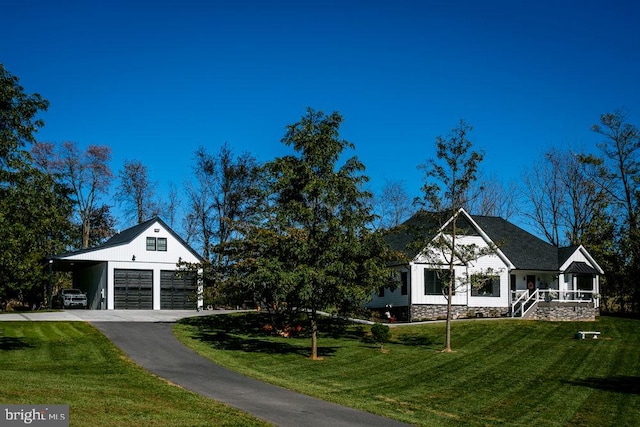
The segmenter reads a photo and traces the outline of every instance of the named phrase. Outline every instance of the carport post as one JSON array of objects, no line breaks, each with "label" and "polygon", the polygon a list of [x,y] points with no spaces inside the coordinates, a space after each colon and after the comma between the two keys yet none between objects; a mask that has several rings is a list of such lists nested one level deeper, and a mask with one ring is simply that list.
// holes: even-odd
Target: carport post
[{"label": "carport post", "polygon": [[49,259],[48,261],[49,277],[48,275],[47,290],[46,295],[48,308],[51,309],[53,308],[52,301],[52,275],[53,259]]}]

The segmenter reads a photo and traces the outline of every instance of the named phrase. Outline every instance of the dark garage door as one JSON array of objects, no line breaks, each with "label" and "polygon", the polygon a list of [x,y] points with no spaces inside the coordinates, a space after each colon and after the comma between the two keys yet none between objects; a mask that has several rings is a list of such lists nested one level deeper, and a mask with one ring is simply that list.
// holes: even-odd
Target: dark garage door
[{"label": "dark garage door", "polygon": [[114,309],[153,309],[153,270],[141,270],[115,269],[114,274]]},{"label": "dark garage door", "polygon": [[161,273],[160,285],[161,283],[161,309],[196,309],[196,274],[187,272],[165,271],[164,269]]}]

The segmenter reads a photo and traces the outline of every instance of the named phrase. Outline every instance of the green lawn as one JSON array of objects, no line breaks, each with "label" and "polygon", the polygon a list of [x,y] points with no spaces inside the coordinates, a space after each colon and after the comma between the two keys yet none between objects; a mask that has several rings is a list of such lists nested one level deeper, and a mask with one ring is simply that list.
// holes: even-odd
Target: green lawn
[{"label": "green lawn", "polygon": [[[605,317],[594,323],[556,323],[506,319],[454,322],[452,330],[454,354],[440,353],[444,345],[444,324],[413,325],[394,328],[391,343],[385,345],[385,353],[367,339],[368,327],[324,323],[319,345],[324,361],[314,362],[307,358],[310,342],[308,338],[284,338],[266,335],[261,328],[268,320],[255,314],[186,319],[175,326],[176,335],[190,347],[223,365],[256,378],[328,400],[412,423],[428,426],[445,425],[640,426],[640,321]],[[601,339],[576,340],[573,335],[580,329],[602,331]]]},{"label": "green lawn", "polygon": [[169,384],[134,365],[101,334],[90,325],[79,322],[0,322],[0,402],[4,404],[68,404],[70,408],[70,426],[197,426],[225,425],[230,426],[257,426],[265,424],[239,411]]}]

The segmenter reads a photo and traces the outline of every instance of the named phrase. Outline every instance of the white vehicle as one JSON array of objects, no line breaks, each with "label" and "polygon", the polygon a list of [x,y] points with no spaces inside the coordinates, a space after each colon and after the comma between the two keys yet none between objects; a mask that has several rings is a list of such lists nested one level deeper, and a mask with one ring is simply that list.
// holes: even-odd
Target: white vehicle
[{"label": "white vehicle", "polygon": [[56,306],[64,308],[72,308],[76,307],[83,308],[87,308],[87,295],[78,289],[62,289],[56,296],[54,302]]}]

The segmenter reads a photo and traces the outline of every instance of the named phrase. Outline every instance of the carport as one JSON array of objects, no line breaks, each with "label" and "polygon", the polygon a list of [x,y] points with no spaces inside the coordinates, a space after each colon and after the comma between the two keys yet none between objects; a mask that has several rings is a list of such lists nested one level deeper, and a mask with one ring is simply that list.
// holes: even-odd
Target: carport
[{"label": "carport", "polygon": [[105,261],[83,260],[74,259],[72,260],[55,256],[48,259],[49,272],[68,272],[72,273],[72,287],[79,289],[87,294],[88,308],[93,309],[105,309],[107,286],[107,267],[108,263]]}]

